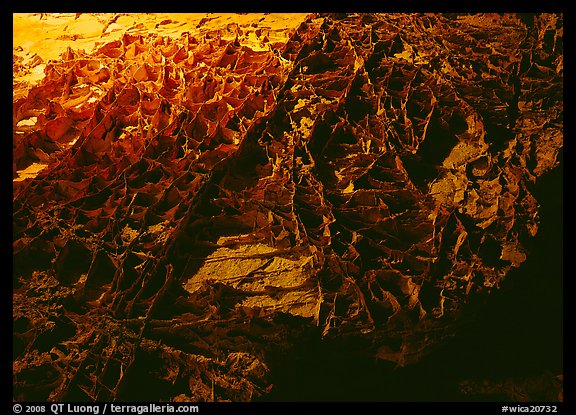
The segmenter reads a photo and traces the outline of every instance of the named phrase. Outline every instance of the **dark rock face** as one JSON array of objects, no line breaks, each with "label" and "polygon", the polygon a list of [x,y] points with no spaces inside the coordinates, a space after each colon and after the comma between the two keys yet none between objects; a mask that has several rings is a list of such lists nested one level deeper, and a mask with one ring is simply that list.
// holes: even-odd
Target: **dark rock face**
[{"label": "dark rock face", "polygon": [[[14,394],[17,400],[254,400],[270,391],[268,354],[289,348],[304,335],[347,341],[371,355],[403,365],[419,361],[430,349],[453,334],[469,297],[490,294],[528,255],[522,244],[537,234],[539,205],[529,189],[538,178],[558,165],[563,142],[562,17],[557,15],[311,15],[285,45],[258,52],[218,36],[170,38],[125,35],[122,41],[106,44],[90,54],[71,50],[47,67],[45,80],[14,103],[14,172],[42,159],[50,164],[33,179],[14,183]],[[21,121],[36,115],[35,125],[23,127]]]}]

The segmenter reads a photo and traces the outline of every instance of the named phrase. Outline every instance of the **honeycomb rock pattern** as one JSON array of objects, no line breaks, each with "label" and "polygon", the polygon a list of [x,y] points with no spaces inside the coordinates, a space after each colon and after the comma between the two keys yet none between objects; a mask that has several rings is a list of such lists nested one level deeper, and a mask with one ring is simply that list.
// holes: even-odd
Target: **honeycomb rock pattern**
[{"label": "honeycomb rock pattern", "polygon": [[539,202],[531,195],[530,185],[557,165],[562,146],[562,17],[502,15],[315,14],[308,17],[286,43],[258,51],[212,32],[199,39],[187,33],[180,38],[126,35],[89,53],[71,50],[47,66],[44,80],[14,102],[14,174],[38,161],[48,164],[35,178],[14,182],[14,395],[17,400],[136,400],[135,385],[144,378],[151,388],[146,400],[250,401],[270,391],[267,352],[288,347],[300,336],[360,339],[369,354],[404,365],[418,361],[433,346],[452,335],[468,296],[488,294],[527,258],[521,242],[537,234]]}]

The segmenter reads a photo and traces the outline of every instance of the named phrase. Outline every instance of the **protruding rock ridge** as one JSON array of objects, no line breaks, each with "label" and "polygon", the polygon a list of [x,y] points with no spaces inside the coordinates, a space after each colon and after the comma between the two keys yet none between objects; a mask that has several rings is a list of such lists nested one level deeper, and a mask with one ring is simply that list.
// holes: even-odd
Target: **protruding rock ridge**
[{"label": "protruding rock ridge", "polygon": [[[453,333],[469,296],[488,293],[529,256],[522,244],[538,232],[538,203],[529,190],[538,177],[557,166],[563,143],[562,17],[543,13],[527,20],[515,15],[348,14],[308,16],[284,45],[261,38],[262,48],[252,48],[218,30],[172,37],[129,33],[88,53],[69,49],[60,60],[47,63],[43,80],[14,102],[14,373],[14,393],[17,400],[252,400],[270,391],[268,352],[291,346],[301,335],[357,340],[372,355],[404,365],[417,361]],[[35,162],[46,165],[31,179],[21,174]],[[147,395],[137,395],[140,381]]]}]

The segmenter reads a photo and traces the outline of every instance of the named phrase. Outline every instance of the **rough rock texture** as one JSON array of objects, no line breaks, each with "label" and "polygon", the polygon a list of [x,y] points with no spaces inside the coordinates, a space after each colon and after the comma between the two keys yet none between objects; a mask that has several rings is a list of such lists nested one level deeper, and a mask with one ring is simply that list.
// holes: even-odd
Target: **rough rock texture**
[{"label": "rough rock texture", "polygon": [[[14,98],[14,397],[19,400],[253,400],[271,390],[267,357],[273,350],[288,349],[302,335],[356,340],[368,354],[403,365],[415,362],[453,333],[469,296],[487,294],[527,258],[522,242],[538,232],[538,202],[528,190],[538,177],[556,167],[563,143],[562,18],[557,15],[352,15],[310,15],[286,43],[264,40],[260,50],[241,44],[241,27],[176,38],[127,34],[88,53],[69,49],[60,60],[47,63],[44,80]],[[47,164],[32,179],[24,176],[35,163]]]}]

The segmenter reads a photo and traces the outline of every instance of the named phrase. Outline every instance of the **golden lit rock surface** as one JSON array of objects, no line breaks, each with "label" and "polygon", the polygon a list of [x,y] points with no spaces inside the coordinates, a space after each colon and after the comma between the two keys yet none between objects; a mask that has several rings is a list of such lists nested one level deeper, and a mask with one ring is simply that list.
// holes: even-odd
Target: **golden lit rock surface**
[{"label": "golden lit rock surface", "polygon": [[563,83],[562,19],[559,15],[311,14],[114,14],[14,14],[13,172],[14,176],[14,395],[16,400],[135,400],[143,390],[149,399],[181,401],[251,401],[267,395],[273,387],[268,358],[306,338],[350,342],[369,355],[403,366],[417,363],[435,347],[454,336],[469,299],[489,295],[530,255],[523,246],[539,232],[539,204],[531,190],[541,176],[559,167],[563,142]]}]

